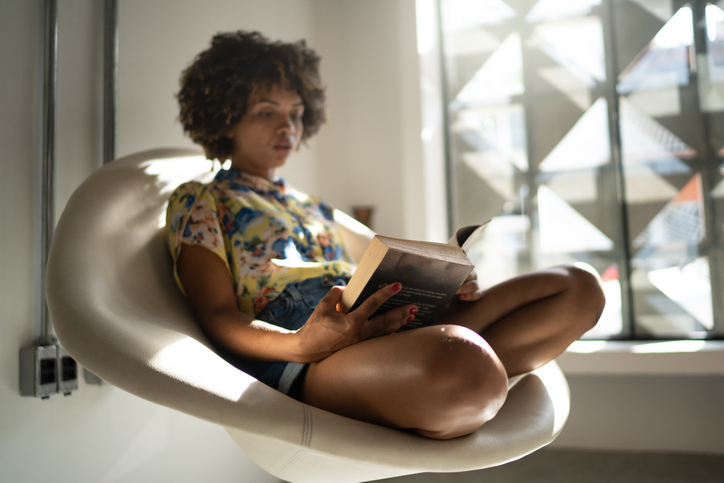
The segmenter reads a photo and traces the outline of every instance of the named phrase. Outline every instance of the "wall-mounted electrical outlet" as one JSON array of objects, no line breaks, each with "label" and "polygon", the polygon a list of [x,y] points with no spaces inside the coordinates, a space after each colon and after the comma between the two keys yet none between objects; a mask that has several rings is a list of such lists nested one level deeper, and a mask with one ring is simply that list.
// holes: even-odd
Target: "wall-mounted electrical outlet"
[{"label": "wall-mounted electrical outlet", "polygon": [[57,345],[38,345],[40,346],[27,347],[20,350],[20,391],[22,396],[31,396],[46,399],[51,395],[58,392],[57,362]]},{"label": "wall-mounted electrical outlet", "polygon": [[55,344],[38,345],[21,349],[20,354],[20,392],[22,396],[29,396],[47,399],[51,395],[59,392],[65,395],[70,395],[73,391],[78,389],[78,367],[76,362],[65,350],[62,346]]},{"label": "wall-mounted electrical outlet", "polygon": [[67,396],[71,394],[71,392],[78,389],[78,367],[77,363],[67,352],[62,346],[57,345],[57,364],[58,384],[58,392]]}]

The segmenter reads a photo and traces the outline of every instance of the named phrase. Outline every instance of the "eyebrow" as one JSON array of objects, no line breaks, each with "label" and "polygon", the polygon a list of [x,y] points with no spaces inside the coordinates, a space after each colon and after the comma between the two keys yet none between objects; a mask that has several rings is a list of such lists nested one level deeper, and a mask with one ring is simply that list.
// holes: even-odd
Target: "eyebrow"
[{"label": "eyebrow", "polygon": [[[278,102],[268,99],[262,99],[264,98],[257,100],[257,103],[263,103],[261,102],[273,104],[278,106],[279,104]],[[301,106],[303,107],[304,105],[303,101],[299,101],[301,102],[294,104],[294,107]]]}]

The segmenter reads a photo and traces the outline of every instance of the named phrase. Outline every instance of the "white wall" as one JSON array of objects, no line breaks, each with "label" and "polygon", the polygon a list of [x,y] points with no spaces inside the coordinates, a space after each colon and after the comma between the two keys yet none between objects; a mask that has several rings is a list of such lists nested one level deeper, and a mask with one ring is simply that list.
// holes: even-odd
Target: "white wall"
[{"label": "white wall", "polygon": [[[31,345],[39,334],[41,125],[42,117],[42,0],[3,0],[0,4],[0,106],[0,203],[0,296],[0,482],[142,482],[155,481],[274,482],[279,481],[260,470],[239,449],[222,428],[147,402],[111,386],[90,386],[81,381],[80,389],[70,397],[54,396],[47,401],[18,395],[18,354],[21,347]],[[225,28],[258,24],[267,27],[277,23],[275,7],[296,8],[295,18],[303,20],[310,9],[298,1],[270,2],[262,9],[257,2],[228,2],[217,9],[204,7],[204,12],[174,11],[179,2],[152,2],[155,10],[141,2],[121,2],[122,42],[129,55],[120,55],[131,75],[121,77],[119,153],[166,145],[183,145],[185,141],[175,125],[171,106],[176,79],[159,86],[143,79],[158,74],[148,64],[162,64],[175,54],[187,61],[210,36],[216,23]],[[64,0],[59,3],[59,66],[56,195],[58,215],[74,188],[98,165],[101,149],[101,87],[102,3],[94,0]],[[204,38],[195,45],[193,35],[154,30],[153,14],[157,17],[156,25],[169,30],[160,17],[197,29]],[[310,33],[304,21],[292,37],[303,37]],[[128,9],[144,7],[140,15],[129,15]],[[172,61],[168,69],[181,70]],[[160,45],[161,39],[170,39],[172,43]],[[158,81],[179,75],[159,76]]]},{"label": "white wall", "polygon": [[567,425],[552,446],[562,448],[705,453],[724,455],[724,376],[651,376],[578,375],[567,377],[571,390],[571,412]]},{"label": "white wall", "polygon": [[[252,0],[215,0],[209,1],[187,0],[125,0],[120,3],[119,21],[120,29],[118,139],[118,157],[150,148],[175,146],[195,146],[183,134],[177,121],[178,109],[175,96],[181,71],[190,64],[196,54],[208,47],[211,38],[216,32],[242,29],[260,31],[269,38],[290,41],[311,38],[313,34],[311,0],[274,0],[261,2]],[[316,180],[314,175],[313,146],[298,153],[281,174],[293,181],[294,185],[306,191],[316,192]]]},{"label": "white wall", "polygon": [[[424,187],[429,174],[423,163],[421,96],[416,37],[415,0],[367,0],[363,1],[315,0],[314,5],[314,27],[313,46],[322,56],[322,76],[328,87],[328,123],[315,140],[318,192],[337,208],[351,213],[354,206],[370,206],[374,208],[372,227],[378,232],[386,235],[422,239],[446,240],[444,223],[430,223]],[[442,186],[444,181],[439,177],[432,182]],[[440,206],[445,199],[432,197]]]},{"label": "white wall", "polygon": [[[415,82],[414,0],[243,0],[217,0],[213,2],[124,0],[121,4],[119,155],[161,146],[191,145],[177,126],[174,98],[179,72],[216,30],[254,27],[274,38],[305,39],[324,56],[323,73],[329,88],[330,122],[283,174],[295,185],[319,193],[344,210],[355,204],[376,205],[375,228],[391,235],[416,236],[425,217],[416,158],[423,150],[417,143],[421,126]],[[0,337],[0,480],[5,481],[166,481],[272,481],[242,455],[221,428],[148,403],[112,387],[82,386],[74,395],[42,401],[18,396],[18,350],[38,337],[39,299],[40,128],[42,91],[42,1],[7,0],[0,3],[0,147]],[[557,444],[570,447],[704,451],[723,453],[724,380],[720,377],[575,377],[571,378],[573,406],[570,421]],[[60,14],[57,199],[59,212],[72,190],[92,170],[100,156],[100,3],[92,0],[62,0]]]},{"label": "white wall", "polygon": [[319,181],[319,191],[333,205],[347,212],[355,205],[374,206],[373,226],[379,232],[394,236],[403,236],[404,230],[400,216],[402,205],[401,181],[402,137],[399,78],[400,74],[400,56],[398,51],[399,19],[395,1],[375,0],[360,2],[324,0],[316,2],[315,14],[316,29],[315,46],[323,57],[323,79],[328,84],[329,107],[329,123],[320,134],[317,145],[319,149],[317,172]]}]

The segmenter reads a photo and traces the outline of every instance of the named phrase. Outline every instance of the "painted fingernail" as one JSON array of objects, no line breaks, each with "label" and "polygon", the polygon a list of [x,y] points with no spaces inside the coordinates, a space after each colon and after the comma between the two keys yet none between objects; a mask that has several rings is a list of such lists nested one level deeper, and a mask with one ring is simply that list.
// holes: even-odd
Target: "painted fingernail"
[{"label": "painted fingernail", "polygon": [[418,308],[417,307],[413,307],[409,310],[409,314],[416,314],[418,312]]},{"label": "painted fingernail", "polygon": [[400,291],[401,287],[402,287],[400,283],[395,283],[392,288],[393,288],[393,291],[396,292]]},{"label": "painted fingernail", "polygon": [[415,319],[414,315],[410,315],[405,321],[405,323],[408,323],[414,320]]},{"label": "painted fingernail", "polygon": [[461,294],[460,297],[462,299],[467,299],[468,297],[468,295],[466,294]]}]

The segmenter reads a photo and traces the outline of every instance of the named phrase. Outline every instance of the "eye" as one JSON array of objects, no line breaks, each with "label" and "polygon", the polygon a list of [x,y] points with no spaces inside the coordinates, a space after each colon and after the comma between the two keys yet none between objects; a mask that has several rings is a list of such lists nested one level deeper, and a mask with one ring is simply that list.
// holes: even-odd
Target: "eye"
[{"label": "eye", "polygon": [[265,111],[260,111],[258,114],[259,117],[264,118],[270,118],[274,116],[274,112],[270,110],[263,110]]},{"label": "eye", "polygon": [[297,113],[292,113],[290,117],[291,117],[292,120],[297,121],[301,121],[303,118],[303,112],[295,112]]}]

